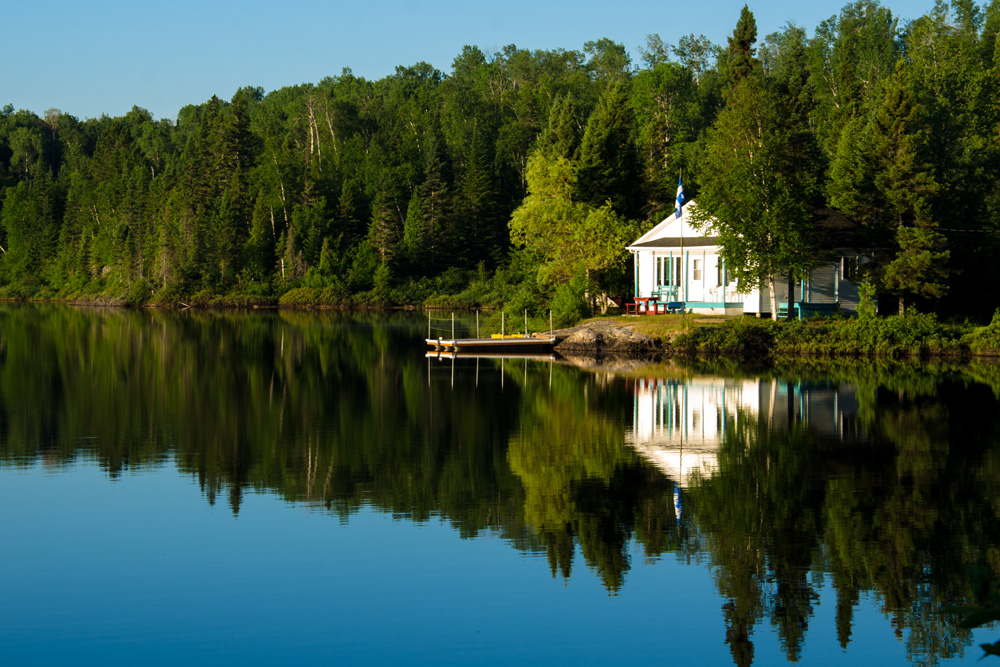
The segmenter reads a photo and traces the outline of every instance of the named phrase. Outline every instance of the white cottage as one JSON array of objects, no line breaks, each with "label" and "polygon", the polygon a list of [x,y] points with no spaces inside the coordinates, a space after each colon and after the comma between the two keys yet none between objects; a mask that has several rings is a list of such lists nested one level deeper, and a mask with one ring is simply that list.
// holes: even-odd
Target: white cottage
[{"label": "white cottage", "polygon": [[[671,214],[627,248],[633,254],[635,282],[634,296],[640,312],[690,312],[702,314],[770,314],[770,297],[767,287],[738,285],[725,265],[717,237],[693,227],[689,215],[696,204],[692,201],[683,205],[680,217]],[[829,261],[813,269],[805,279],[796,284],[792,302],[801,314],[831,312],[837,309],[849,312],[857,311],[859,269],[868,259],[854,246],[853,223],[834,211],[825,210],[817,213],[817,225],[834,239]],[[779,278],[776,285],[776,302],[788,303],[788,282]]]}]

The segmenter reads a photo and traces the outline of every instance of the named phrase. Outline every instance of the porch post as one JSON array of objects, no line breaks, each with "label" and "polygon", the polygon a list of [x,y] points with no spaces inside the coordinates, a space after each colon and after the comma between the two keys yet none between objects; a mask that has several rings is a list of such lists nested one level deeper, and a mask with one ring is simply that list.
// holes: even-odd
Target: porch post
[{"label": "porch post", "polygon": [[639,296],[639,271],[638,252],[633,252],[634,276],[634,297]]},{"label": "porch post", "polygon": [[834,303],[839,307],[839,294],[840,270],[843,259],[844,258],[840,258],[834,265]]},{"label": "porch post", "polygon": [[[671,250],[669,254],[667,277],[667,282],[666,284],[668,288],[673,286],[674,276],[673,251]],[[672,290],[668,289],[668,294],[672,294]]]}]

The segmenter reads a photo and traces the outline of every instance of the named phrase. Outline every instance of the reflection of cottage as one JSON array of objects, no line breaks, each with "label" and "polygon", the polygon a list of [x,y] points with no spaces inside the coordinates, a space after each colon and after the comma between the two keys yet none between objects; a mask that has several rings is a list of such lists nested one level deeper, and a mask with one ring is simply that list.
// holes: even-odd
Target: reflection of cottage
[{"label": "reflection of cottage", "polygon": [[819,437],[849,440],[856,436],[858,404],[855,385],[816,385],[772,379],[739,380],[705,376],[686,380],[640,379],[635,382],[633,428],[626,440],[638,453],[664,472],[666,476],[684,488],[697,476],[710,478],[718,467],[718,451],[729,429],[741,419],[752,419],[765,429],[782,430],[801,423]]},{"label": "reflection of cottage", "polygon": [[636,450],[682,487],[686,486],[693,475],[710,476],[717,467],[717,452],[724,437],[728,422],[732,422],[740,408],[756,412],[757,385],[754,381],[748,382],[708,377],[681,381],[657,379],[639,379],[635,384],[633,430],[627,440]]},{"label": "reflection of cottage", "polygon": [[[689,215],[695,205],[693,201],[683,205],[680,218],[672,214],[634,242],[627,249],[633,254],[635,273],[634,295],[642,300],[653,296],[663,310],[666,306],[702,314],[762,314],[770,312],[770,296],[766,287],[738,285],[725,265],[717,237],[692,227]],[[857,250],[852,223],[836,212],[825,210],[817,213],[816,227],[826,232],[831,247],[830,260],[813,269],[806,279],[796,283],[793,303],[804,313],[838,310],[856,312],[858,301],[858,266],[868,260]],[[776,302],[788,302],[787,280],[776,276]]]}]

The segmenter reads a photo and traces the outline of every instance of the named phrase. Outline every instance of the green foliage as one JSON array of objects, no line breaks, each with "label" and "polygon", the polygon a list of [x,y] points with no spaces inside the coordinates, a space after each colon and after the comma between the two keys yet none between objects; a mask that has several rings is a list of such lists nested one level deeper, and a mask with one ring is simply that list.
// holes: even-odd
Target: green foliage
[{"label": "green foliage", "polygon": [[278,305],[293,307],[319,307],[342,306],[351,304],[350,295],[340,282],[324,287],[309,287],[305,286],[291,289],[283,294],[278,301]]},{"label": "green foliage", "polygon": [[[573,199],[587,204],[596,209],[609,204],[613,211],[624,218],[634,219],[639,217],[639,204],[640,165],[633,137],[635,121],[626,88],[623,83],[616,80],[601,97],[596,108],[588,120],[580,146],[576,167],[576,176]],[[529,193],[531,187],[529,170]]]},{"label": "green foliage", "polygon": [[912,311],[904,316],[879,317],[867,313],[857,317],[840,317],[816,318],[769,324],[746,318],[739,318],[719,326],[703,326],[677,336],[672,343],[674,348],[686,355],[709,356],[719,354],[765,361],[773,355],[861,356],[893,358],[924,355],[965,356],[969,351],[990,354],[1000,339],[1000,321],[995,320],[991,325],[969,331],[969,327],[940,322],[935,315]]},{"label": "green foliage", "polygon": [[[801,232],[813,210],[830,204],[860,223],[859,243],[881,249],[873,277],[879,288],[938,311],[992,313],[1000,298],[978,288],[992,276],[1000,198],[998,8],[968,2],[942,3],[904,25],[875,0],[858,0],[816,28],[812,36],[792,25],[758,42],[755,18],[745,6],[726,48],[718,48],[702,35],[686,35],[672,48],[650,34],[640,67],[633,64],[624,46],[604,37],[577,49],[527,50],[509,44],[487,57],[479,47],[465,46],[448,74],[421,62],[371,82],[346,71],[319,81],[272,90],[244,87],[228,101],[216,97],[181,108],[175,123],[136,107],[121,117],[82,120],[55,110],[42,116],[6,108],[0,116],[0,288],[11,295],[136,301],[147,282],[158,304],[206,291],[225,300],[275,299],[286,290],[337,286],[367,303],[378,264],[386,263],[394,275],[390,301],[429,299],[495,303],[521,279],[462,285],[446,296],[434,281],[450,268],[503,270],[522,249],[534,254],[550,302],[556,287],[583,269],[600,289],[619,295],[632,285],[625,245],[670,211],[679,171],[691,200],[733,231],[725,243],[728,263],[753,285],[765,274],[801,271],[813,260],[814,238]],[[941,230],[945,218],[963,221]]]},{"label": "green foliage", "polygon": [[[705,234],[719,237],[724,259],[739,281],[746,285],[773,284],[775,277],[806,269],[815,260],[816,242],[810,232],[819,186],[816,161],[801,119],[784,108],[779,97],[769,91],[766,82],[759,74],[744,77],[730,93],[727,106],[719,115],[708,136],[702,169],[701,191],[693,212],[694,224],[705,230]],[[771,310],[777,317],[777,308]]]},{"label": "green foliage", "polygon": [[871,281],[866,279],[858,285],[859,301],[857,308],[857,314],[860,320],[871,320],[877,317],[876,287]]},{"label": "green foliage", "polygon": [[618,216],[608,203],[598,208],[575,201],[574,194],[577,183],[577,169],[565,158],[551,158],[539,153],[529,159],[527,176],[528,182],[528,195],[512,216],[510,224],[511,240],[518,246],[522,246],[539,260],[538,279],[547,284],[566,281],[578,273],[611,268],[624,263],[627,256],[626,245],[635,235],[635,226]]},{"label": "green foliage", "polygon": [[392,303],[392,286],[393,278],[391,269],[387,263],[383,262],[377,266],[373,279],[373,285],[372,292],[373,302],[380,305],[388,305]]},{"label": "green foliage", "polygon": [[934,314],[911,312],[905,316],[840,318],[791,322],[777,331],[775,352],[782,354],[856,355],[901,356],[928,354],[961,354],[967,350],[962,341],[962,327],[940,323]]}]

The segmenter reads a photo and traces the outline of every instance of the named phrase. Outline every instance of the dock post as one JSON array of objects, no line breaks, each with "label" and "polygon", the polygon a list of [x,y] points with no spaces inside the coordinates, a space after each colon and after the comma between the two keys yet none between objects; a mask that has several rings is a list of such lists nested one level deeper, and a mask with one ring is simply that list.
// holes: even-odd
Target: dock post
[{"label": "dock post", "polygon": [[505,312],[503,311],[502,310],[501,317],[502,315],[501,322],[501,339],[505,338],[504,337],[505,316]]},{"label": "dock post", "polygon": [[451,317],[452,323],[451,321],[452,327],[451,325],[452,333],[452,340],[455,340],[454,316],[454,314],[452,311]]},{"label": "dock post", "polygon": [[528,324],[527,311],[525,308],[524,315],[525,320],[524,337],[527,338],[528,336]]},{"label": "dock post", "polygon": [[431,313],[429,309],[428,311],[428,339],[432,338],[431,337]]},{"label": "dock post", "polygon": [[476,339],[480,338],[480,333],[479,316],[479,312],[477,309],[476,316],[477,328],[477,332]]},{"label": "dock post", "polygon": [[550,340],[553,336],[552,312],[550,309]]}]

